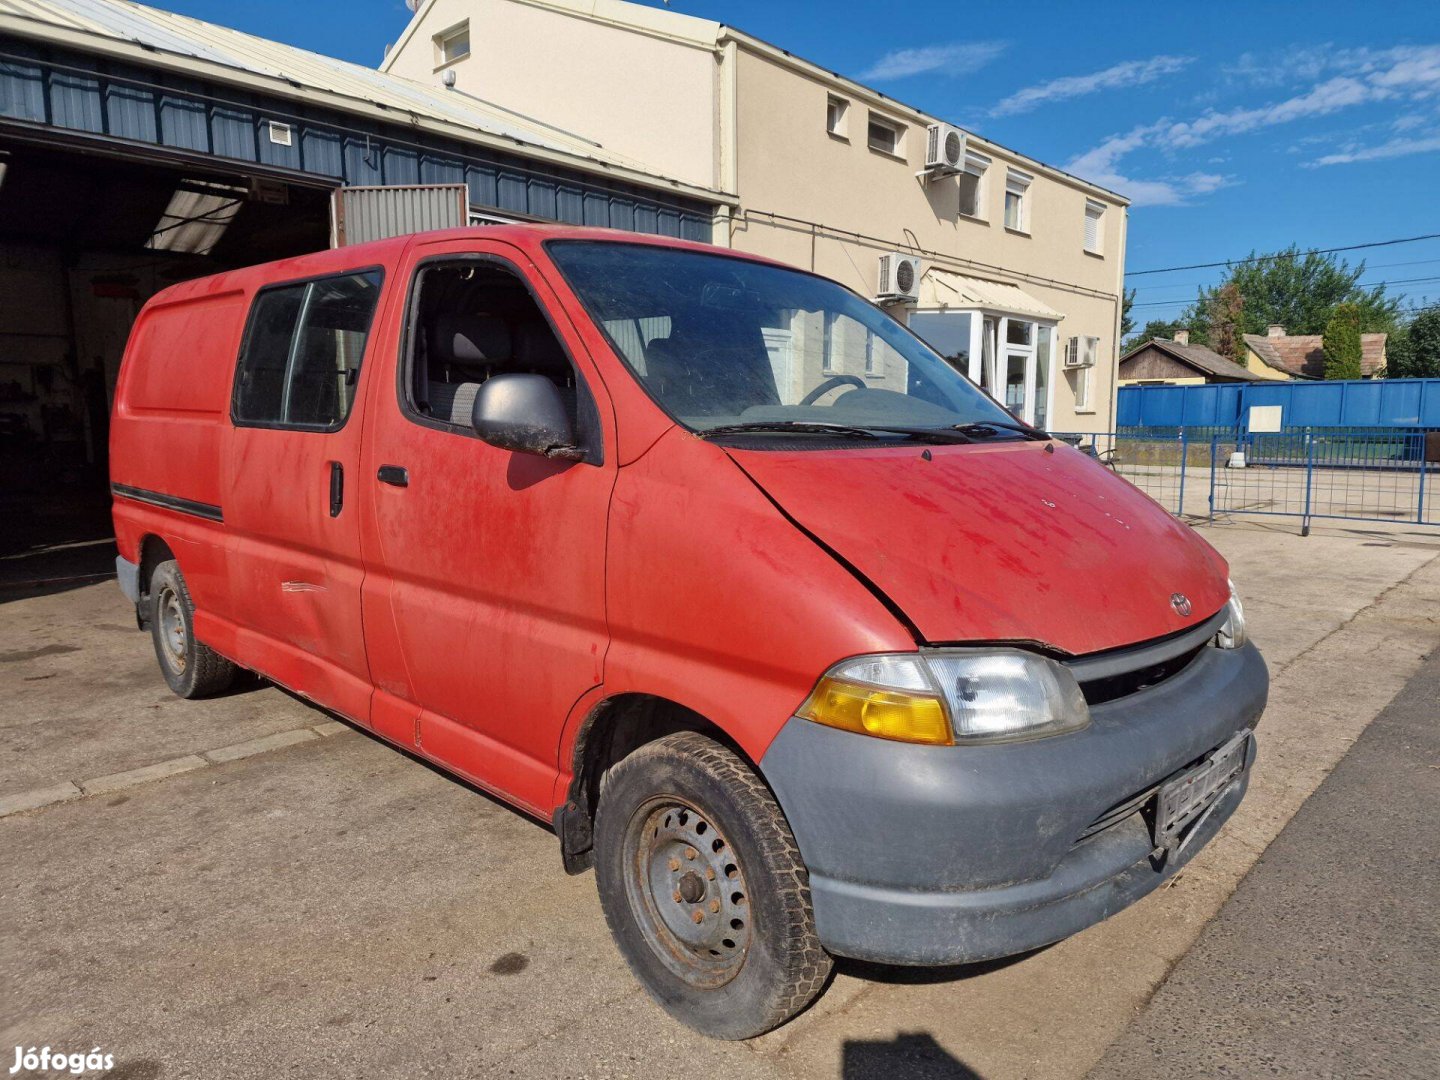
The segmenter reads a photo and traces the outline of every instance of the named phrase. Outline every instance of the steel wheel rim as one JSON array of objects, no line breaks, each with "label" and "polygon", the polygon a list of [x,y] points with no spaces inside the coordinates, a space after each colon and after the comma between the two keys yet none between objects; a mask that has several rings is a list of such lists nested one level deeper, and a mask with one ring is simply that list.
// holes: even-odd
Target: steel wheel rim
[{"label": "steel wheel rim", "polygon": [[180,598],[174,589],[167,585],[162,588],[157,597],[157,618],[159,622],[160,638],[167,661],[174,671],[182,673],[186,666],[186,650],[188,639]]},{"label": "steel wheel rim", "polygon": [[627,898],[654,953],[666,968],[691,986],[708,990],[723,986],[736,976],[745,962],[753,937],[748,890],[740,858],[711,818],[684,800],[668,794],[649,801],[635,811],[628,826],[624,846]]}]

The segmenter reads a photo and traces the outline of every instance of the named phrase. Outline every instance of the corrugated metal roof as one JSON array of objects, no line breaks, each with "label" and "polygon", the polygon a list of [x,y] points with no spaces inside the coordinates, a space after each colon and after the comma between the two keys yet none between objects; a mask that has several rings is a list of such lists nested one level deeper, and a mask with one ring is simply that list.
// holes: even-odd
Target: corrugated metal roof
[{"label": "corrugated metal roof", "polygon": [[425,84],[224,27],[124,0],[0,0],[0,14],[123,41],[183,57],[192,57],[251,74],[271,77],[305,89],[455,124],[482,132],[656,176],[640,162],[611,153],[598,143],[444,87]]},{"label": "corrugated metal roof", "polygon": [[923,276],[920,287],[918,307],[969,307],[1030,316],[1039,319],[1059,322],[1063,315],[1014,285],[975,278],[931,267]]}]

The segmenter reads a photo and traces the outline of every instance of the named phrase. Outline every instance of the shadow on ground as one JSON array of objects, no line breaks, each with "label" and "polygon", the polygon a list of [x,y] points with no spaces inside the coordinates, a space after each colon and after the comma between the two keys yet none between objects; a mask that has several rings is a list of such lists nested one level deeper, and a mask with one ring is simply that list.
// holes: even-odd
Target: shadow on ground
[{"label": "shadow on ground", "polygon": [[892,1080],[896,1077],[904,1077],[908,1080],[982,1080],[981,1075],[950,1054],[929,1033],[903,1033],[888,1041],[846,1041],[842,1046],[841,1080]]}]

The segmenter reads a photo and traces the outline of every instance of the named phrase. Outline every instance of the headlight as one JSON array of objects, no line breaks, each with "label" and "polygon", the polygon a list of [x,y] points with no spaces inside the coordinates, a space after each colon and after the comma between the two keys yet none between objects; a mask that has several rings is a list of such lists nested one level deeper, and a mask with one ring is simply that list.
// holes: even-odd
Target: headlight
[{"label": "headlight", "polygon": [[825,725],[899,741],[944,745],[1015,740],[1078,730],[1089,723],[1088,707],[1073,675],[1062,664],[1038,655],[1014,649],[935,650],[917,654],[877,655],[854,658],[834,666],[820,681],[797,715]]},{"label": "headlight", "polygon": [[1227,581],[1230,595],[1226,607],[1226,618],[1216,637],[1216,646],[1225,649],[1239,648],[1245,644],[1248,638],[1243,605],[1232,581]]}]

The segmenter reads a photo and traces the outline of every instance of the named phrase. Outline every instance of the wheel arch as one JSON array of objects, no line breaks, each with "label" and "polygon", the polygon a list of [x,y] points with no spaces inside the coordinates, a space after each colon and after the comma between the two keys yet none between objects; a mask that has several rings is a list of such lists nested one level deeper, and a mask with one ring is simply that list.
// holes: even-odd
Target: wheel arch
[{"label": "wheel arch", "polygon": [[567,873],[578,874],[593,866],[593,824],[603,777],[609,768],[644,745],[676,732],[693,731],[713,739],[736,754],[759,775],[758,765],[731,734],[715,721],[670,698],[642,692],[625,692],[606,697],[591,707],[580,723],[570,749],[568,765],[572,776],[564,803],[554,812],[554,826],[561,843],[562,859]]},{"label": "wheel arch", "polygon": [[142,628],[148,624],[148,598],[150,581],[156,566],[166,561],[176,559],[173,549],[165,539],[156,533],[146,533],[142,537],[138,546],[138,586],[140,601],[137,605],[137,618]]}]

